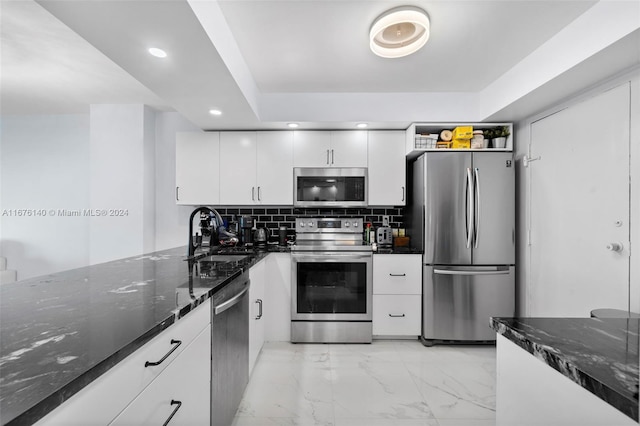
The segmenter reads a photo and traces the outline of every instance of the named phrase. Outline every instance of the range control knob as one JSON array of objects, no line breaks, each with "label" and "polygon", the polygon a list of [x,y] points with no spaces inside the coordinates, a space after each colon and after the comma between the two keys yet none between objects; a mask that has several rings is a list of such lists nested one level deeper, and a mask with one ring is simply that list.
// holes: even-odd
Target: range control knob
[{"label": "range control knob", "polygon": [[304,222],[300,222],[299,225],[301,228],[305,227],[305,223]]},{"label": "range control knob", "polygon": [[309,221],[308,224],[309,227],[313,227],[313,222],[311,221]]},{"label": "range control knob", "polygon": [[353,225],[353,226],[357,228],[359,226],[358,222],[354,222]]},{"label": "range control knob", "polygon": [[349,228],[350,227],[350,223],[349,222],[345,222],[345,228]]}]

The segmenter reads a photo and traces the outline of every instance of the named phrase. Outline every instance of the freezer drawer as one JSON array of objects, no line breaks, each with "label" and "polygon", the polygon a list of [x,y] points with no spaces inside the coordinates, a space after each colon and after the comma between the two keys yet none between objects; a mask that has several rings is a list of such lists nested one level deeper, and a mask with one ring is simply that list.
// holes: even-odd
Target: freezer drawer
[{"label": "freezer drawer", "polygon": [[423,277],[423,321],[422,336],[426,344],[441,340],[450,341],[495,341],[496,337],[495,332],[489,326],[490,316],[515,317],[515,266],[441,266],[425,265]]}]

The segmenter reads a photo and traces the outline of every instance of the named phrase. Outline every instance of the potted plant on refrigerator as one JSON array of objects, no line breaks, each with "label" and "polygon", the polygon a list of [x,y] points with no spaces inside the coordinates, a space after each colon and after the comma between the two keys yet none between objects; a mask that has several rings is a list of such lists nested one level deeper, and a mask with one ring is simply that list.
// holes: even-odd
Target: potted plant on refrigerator
[{"label": "potted plant on refrigerator", "polygon": [[494,128],[485,130],[484,133],[485,138],[491,139],[493,148],[506,148],[506,139],[510,134],[510,130],[509,126],[499,126]]}]

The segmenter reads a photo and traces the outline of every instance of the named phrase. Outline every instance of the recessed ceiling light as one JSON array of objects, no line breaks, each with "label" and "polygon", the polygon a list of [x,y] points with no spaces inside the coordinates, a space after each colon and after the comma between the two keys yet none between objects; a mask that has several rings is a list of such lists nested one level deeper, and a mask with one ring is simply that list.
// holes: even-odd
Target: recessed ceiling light
[{"label": "recessed ceiling light", "polygon": [[167,57],[167,53],[163,50],[158,48],[149,48],[148,51],[151,55],[160,58],[165,58]]},{"label": "recessed ceiling light", "polygon": [[209,113],[212,115],[218,116],[222,114],[223,113],[219,110],[215,109],[211,109],[210,111],[209,109]]},{"label": "recessed ceiling light", "polygon": [[366,123],[358,123],[356,126],[356,127],[361,128],[365,128],[369,125]]},{"label": "recessed ceiling light", "polygon": [[373,52],[379,56],[386,58],[397,58],[409,55],[420,49],[428,40],[430,33],[430,21],[425,11],[419,8],[411,6],[403,6],[391,9],[379,16],[374,22],[370,30],[370,47]]},{"label": "recessed ceiling light", "polygon": [[297,123],[288,123],[287,126],[291,128],[295,128],[299,127],[299,124]]}]

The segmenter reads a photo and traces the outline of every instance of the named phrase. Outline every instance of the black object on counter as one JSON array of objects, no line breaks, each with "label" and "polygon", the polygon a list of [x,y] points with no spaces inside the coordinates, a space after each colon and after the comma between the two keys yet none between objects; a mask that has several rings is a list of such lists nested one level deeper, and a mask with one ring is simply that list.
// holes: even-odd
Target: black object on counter
[{"label": "black object on counter", "polygon": [[287,238],[287,227],[285,226],[280,226],[278,231],[279,245],[282,246],[286,246]]},{"label": "black object on counter", "polygon": [[240,243],[244,245],[253,245],[253,232],[252,230],[254,226],[254,218],[250,216],[240,216],[239,220],[239,224],[241,233],[241,238]]}]

